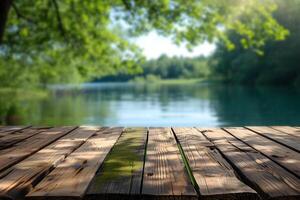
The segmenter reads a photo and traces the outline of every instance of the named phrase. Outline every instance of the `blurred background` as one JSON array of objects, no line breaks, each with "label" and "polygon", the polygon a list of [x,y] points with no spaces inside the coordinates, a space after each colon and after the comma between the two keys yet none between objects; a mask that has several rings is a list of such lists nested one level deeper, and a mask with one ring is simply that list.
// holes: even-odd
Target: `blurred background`
[{"label": "blurred background", "polygon": [[114,1],[98,0],[85,1],[77,0],[40,0],[36,1],[20,0],[1,0],[0,5],[0,125],[91,125],[114,126],[206,126],[279,125],[300,125],[300,0],[191,0],[187,2],[182,0],[118,0]]}]

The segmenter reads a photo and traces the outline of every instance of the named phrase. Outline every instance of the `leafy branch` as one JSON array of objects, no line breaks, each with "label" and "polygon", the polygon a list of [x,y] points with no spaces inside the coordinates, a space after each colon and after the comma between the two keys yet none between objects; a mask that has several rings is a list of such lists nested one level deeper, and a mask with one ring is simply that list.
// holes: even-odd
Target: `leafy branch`
[{"label": "leafy branch", "polygon": [[62,21],[61,15],[60,13],[58,4],[56,0],[52,0],[52,2],[54,6],[55,11],[57,20],[58,22],[58,28],[60,32],[62,35],[63,36],[65,36],[65,31]]}]

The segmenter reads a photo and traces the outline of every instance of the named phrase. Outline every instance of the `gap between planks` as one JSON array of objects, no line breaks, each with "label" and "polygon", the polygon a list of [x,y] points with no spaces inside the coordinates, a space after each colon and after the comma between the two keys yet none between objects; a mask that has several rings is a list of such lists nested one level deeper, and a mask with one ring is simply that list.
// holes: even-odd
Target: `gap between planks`
[{"label": "gap between planks", "polygon": [[274,129],[270,127],[254,126],[246,126],[245,128],[258,134],[262,136],[280,144],[297,152],[300,153],[300,137],[297,137],[281,131]]},{"label": "gap between planks", "polygon": [[47,130],[51,128],[52,127],[42,127],[44,128],[36,127],[29,127],[31,128],[20,129],[22,130],[17,130],[10,134],[0,137],[0,150],[8,148],[24,140],[42,132]]},{"label": "gap between planks", "polygon": [[8,148],[1,150],[0,151],[0,172],[7,169],[12,166],[32,155],[43,148],[55,141],[71,132],[77,128],[78,127],[60,127],[58,128],[52,128],[48,130],[35,135],[20,142]]},{"label": "gap between planks", "polygon": [[139,198],[142,188],[143,177],[145,158],[145,151],[147,144],[148,132],[146,128],[126,128],[113,147],[110,153],[106,157],[104,162],[91,182],[85,197],[85,199],[101,199],[106,198],[113,199],[119,199],[125,196],[131,199],[134,198]]},{"label": "gap between planks", "polygon": [[60,198],[71,199],[77,199],[83,197],[87,188],[99,167],[102,163],[104,159],[111,149],[121,134],[124,128],[110,128],[100,131],[98,131],[94,134],[93,134],[83,142],[83,144],[74,151],[68,155],[64,161],[57,165],[55,169],[48,174],[26,197],[29,199],[41,199],[45,198],[50,199],[56,199]]},{"label": "gap between planks", "polygon": [[222,156],[212,143],[202,135],[199,131],[194,128],[173,128],[174,132],[175,138],[177,138],[178,144],[182,150],[183,157],[187,159],[186,165],[191,171],[191,176],[195,180],[198,187],[201,199],[259,199],[259,198],[255,191],[245,184],[238,179],[235,174],[233,169],[230,165]]},{"label": "gap between planks", "polygon": [[227,132],[221,129],[213,128],[208,129],[204,129],[198,128],[199,131],[204,135],[211,141],[212,141],[222,154],[224,158],[226,158],[238,173],[243,180],[249,185],[253,188],[265,199],[299,199],[300,193],[300,180],[295,176],[287,171],[276,163],[271,160],[260,152],[254,149]]},{"label": "gap between planks", "polygon": [[230,128],[225,128],[223,129],[233,136],[254,149],[258,151],[288,171],[293,174],[300,179],[300,154],[297,152],[287,147],[269,139],[258,134],[248,129],[241,127],[228,127]]},{"label": "gap between planks", "polygon": [[6,136],[10,134],[12,134],[18,131],[24,130],[31,127],[32,126],[2,126],[4,127],[0,127],[0,138],[4,136]]},{"label": "gap between planks", "polygon": [[100,129],[92,127],[87,128],[85,127],[80,127],[75,130],[66,134],[46,147],[41,149],[31,156],[8,169],[4,171],[0,174],[0,197],[4,197],[14,199],[23,197],[27,193],[43,178],[50,172],[71,153],[80,146],[90,137]]},{"label": "gap between planks", "polygon": [[[291,141],[291,139],[284,139],[276,138],[275,142],[270,139],[273,136],[270,134],[275,134],[275,136],[279,137],[279,132],[275,131],[272,132],[268,131],[264,131],[260,134],[252,131],[251,137],[244,138],[245,142],[237,133],[232,133],[227,130],[227,127],[226,132],[226,137],[222,137],[231,143],[220,143],[220,141],[225,141],[214,138],[209,138],[214,136],[208,132],[204,132],[198,131],[199,132],[194,134],[201,138],[202,138],[203,143],[199,144],[192,144],[195,146],[200,145],[203,152],[204,150],[209,157],[208,159],[212,162],[219,160],[223,162],[217,163],[222,165],[219,166],[225,167],[229,171],[228,175],[231,176],[230,173],[230,165],[236,170],[241,177],[246,179],[245,182],[250,184],[257,191],[264,197],[268,198],[271,197],[275,199],[277,198],[281,199],[285,197],[288,199],[296,199],[300,196],[299,191],[300,186],[299,183],[299,179],[292,174],[291,174],[282,167],[283,163],[277,163],[282,160],[280,160],[273,162],[272,158],[269,158],[271,152],[275,151],[268,151],[260,146],[255,148],[254,147],[255,143],[253,143],[252,137],[257,138],[262,138],[263,142],[270,141],[266,143],[271,142],[271,147],[276,147],[285,149],[291,147],[286,143]],[[168,171],[168,168],[173,169],[177,169],[178,167],[182,169],[180,174],[185,174],[185,180],[188,184],[185,185],[189,188],[194,188],[191,184],[195,175],[195,168],[194,171],[191,162],[188,158],[190,154],[189,151],[194,151],[189,148],[185,149],[183,143],[189,144],[188,138],[180,139],[176,137],[176,130],[172,132],[173,131],[169,129],[159,128],[155,129],[151,128],[153,132],[151,137],[149,138],[149,133],[147,134],[146,144],[143,151],[143,158],[142,176],[139,182],[143,183],[139,187],[137,194],[146,195],[142,197],[149,198],[171,198],[171,199],[179,197],[182,198],[197,198],[197,194],[194,192],[187,195],[181,195],[172,193],[171,195],[168,195],[162,191],[168,191],[167,187],[162,187],[160,191],[155,193],[150,194],[144,193],[147,189],[147,182],[149,179],[149,162],[154,163],[147,156],[148,151],[163,151],[161,152],[156,152],[156,157],[163,156],[163,162],[160,164],[165,165],[166,170],[161,171],[168,175],[162,179],[160,176],[161,182],[164,181],[168,182],[168,180],[170,184],[177,184],[178,181],[173,182],[171,177],[174,175],[174,170]],[[30,195],[41,191],[49,185],[44,184],[48,178],[46,177],[50,176],[48,184],[54,183],[56,179],[52,180],[54,174],[56,178],[61,174],[60,181],[56,182],[61,184],[58,188],[60,189],[53,189],[53,191],[61,191],[56,194],[54,192],[47,197],[60,198],[88,198],[88,195],[84,197],[85,189],[89,185],[90,181],[94,176],[84,176],[84,169],[89,168],[91,169],[90,166],[94,166],[92,173],[88,170],[86,171],[92,174],[100,166],[103,160],[100,159],[101,163],[96,164],[98,167],[95,167],[95,160],[91,163],[84,161],[80,163],[77,159],[85,156],[83,149],[89,149],[89,147],[84,148],[83,146],[88,142],[84,141],[77,147],[68,154],[65,154],[63,159],[58,161],[58,162],[47,170],[45,174],[38,174],[43,178],[41,183],[39,178],[34,178],[35,180],[29,184],[33,186],[38,185],[34,188],[33,192],[28,194],[27,198],[45,199],[47,195],[43,195],[39,194],[35,196],[36,195]],[[59,183],[63,180],[66,180],[66,178],[73,179],[72,176],[65,176],[69,173],[61,173],[64,172],[69,172],[71,170],[71,174],[75,174],[73,178],[76,178],[77,172],[79,173],[78,177],[82,177],[84,184],[78,184],[85,187],[80,187],[81,189],[76,190],[73,188],[70,190],[63,190],[59,187],[65,183]],[[202,195],[200,198],[214,199],[215,198],[219,199],[234,198],[235,193],[226,192],[226,187],[222,189],[224,194],[228,194],[222,197],[221,192],[217,192],[213,190],[208,191],[205,195],[205,190],[203,186],[199,188],[200,194],[202,189]],[[231,162],[237,158],[240,158],[242,161],[245,157],[247,161],[252,164],[248,166],[256,166],[258,170],[256,174],[250,173],[248,169],[240,169],[242,168],[239,162]],[[180,162],[177,162],[177,166],[173,163],[170,167],[170,158],[165,157],[170,153],[167,152],[173,151],[175,146],[177,157]],[[163,145],[166,147],[154,145],[156,149],[152,147],[148,148],[149,144],[147,142],[150,139],[150,144],[154,137],[155,140],[159,139],[164,142],[169,141]],[[64,196],[59,193],[62,191],[72,193],[74,193],[69,191],[75,191],[75,196]],[[268,182],[265,178],[260,181],[252,177],[264,177],[274,182]],[[64,166],[69,166],[68,163],[76,163],[66,170],[58,170],[61,169],[65,169]],[[238,152],[242,152],[241,157],[239,157],[231,153],[236,153]],[[222,154],[220,156],[214,149],[210,149],[210,147],[217,148],[216,150]],[[156,130],[164,136],[157,137],[157,135]],[[0,177],[4,178],[7,174],[1,173]],[[20,163],[24,163],[27,159],[16,165],[23,167]],[[30,137],[26,139],[21,141],[20,144],[24,141],[29,141]],[[125,192],[121,197],[128,197]],[[159,170],[156,173],[155,169],[152,176],[158,172],[161,173]],[[225,146],[229,148],[229,151],[222,145],[226,144]],[[190,176],[186,173],[190,171],[192,172]],[[14,190],[18,192],[22,192],[25,190]],[[9,194],[16,194],[10,190]],[[281,187],[283,191],[277,191]],[[32,157],[37,154],[33,152]],[[268,188],[263,186],[269,184]],[[57,139],[51,141],[54,142],[59,140]],[[290,145],[292,144],[296,145],[297,144],[292,142]],[[211,187],[216,187],[216,185],[212,185]],[[43,192],[48,191],[46,188]],[[1,157],[1,149],[0,151],[0,159]],[[183,163],[186,159],[187,163]],[[278,179],[278,177],[282,177],[282,179]],[[225,180],[222,184],[226,184]],[[215,192],[217,196],[213,196]],[[203,141],[202,136],[205,136]],[[25,168],[28,167],[25,163]],[[58,166],[63,167],[58,169]],[[226,160],[222,160],[223,157]],[[202,185],[200,183],[196,185]],[[199,133],[200,136],[196,135]],[[144,182],[146,183],[144,187]],[[276,141],[281,140],[280,142]],[[171,166],[175,165],[176,167]],[[155,188],[152,189],[155,191]],[[250,131],[246,129],[244,130]],[[174,154],[170,154],[171,156]],[[50,174],[46,174],[50,172]],[[203,173],[199,175],[203,175]],[[293,151],[292,149],[289,150]],[[36,175],[32,176],[35,177]],[[1,179],[0,184],[1,186]]]}]

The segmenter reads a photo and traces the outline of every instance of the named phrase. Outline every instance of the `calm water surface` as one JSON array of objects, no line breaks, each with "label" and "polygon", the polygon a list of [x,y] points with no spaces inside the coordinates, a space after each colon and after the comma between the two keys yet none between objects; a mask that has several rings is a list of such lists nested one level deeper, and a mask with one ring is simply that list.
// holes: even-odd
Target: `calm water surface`
[{"label": "calm water surface", "polygon": [[45,125],[82,125],[123,126],[228,126],[255,125],[300,125],[300,90],[295,88],[261,87],[257,88],[242,86],[228,86],[204,83],[194,84],[152,84],[148,85],[124,83],[101,83],[99,84],[84,84],[80,86],[54,86],[50,88],[50,93],[47,97],[36,99],[26,98],[26,100],[0,97],[0,117],[2,124],[22,124]]}]

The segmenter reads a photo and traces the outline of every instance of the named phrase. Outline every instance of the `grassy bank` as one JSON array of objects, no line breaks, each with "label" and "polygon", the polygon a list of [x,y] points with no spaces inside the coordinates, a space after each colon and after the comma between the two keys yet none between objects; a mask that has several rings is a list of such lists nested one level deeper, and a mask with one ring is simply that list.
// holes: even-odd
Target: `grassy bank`
[{"label": "grassy bank", "polygon": [[1,88],[0,86],[0,96],[3,97],[5,96],[10,97],[19,98],[19,97],[23,99],[39,98],[43,98],[48,96],[48,92],[46,90],[36,89],[30,89],[12,88]]},{"label": "grassy bank", "polygon": [[135,79],[128,81],[132,83],[150,84],[193,84],[207,81],[207,79],[203,78],[196,78],[188,79],[184,78],[176,79],[161,79],[157,77],[153,76],[149,76],[145,77],[136,77]]}]

